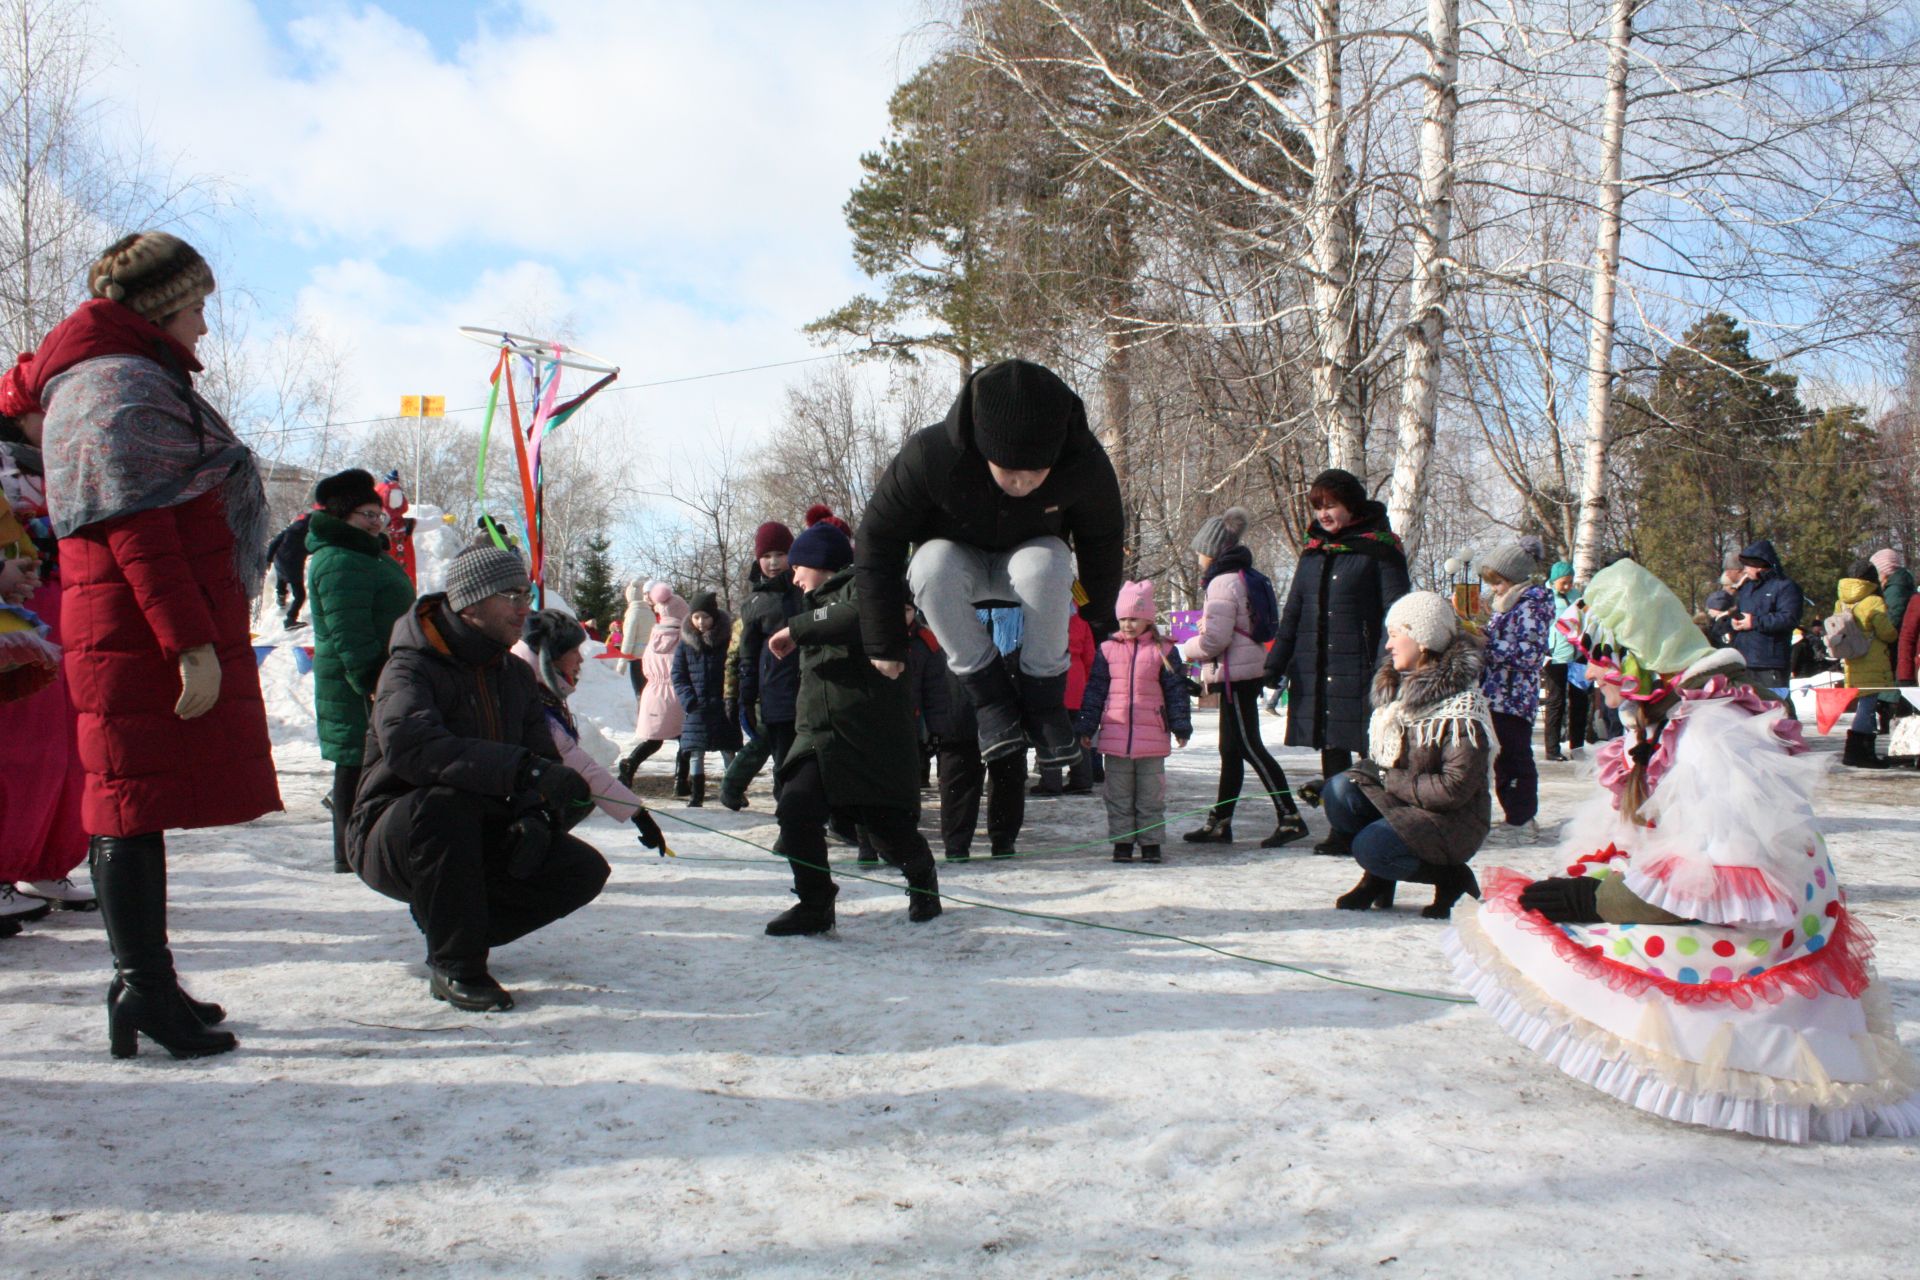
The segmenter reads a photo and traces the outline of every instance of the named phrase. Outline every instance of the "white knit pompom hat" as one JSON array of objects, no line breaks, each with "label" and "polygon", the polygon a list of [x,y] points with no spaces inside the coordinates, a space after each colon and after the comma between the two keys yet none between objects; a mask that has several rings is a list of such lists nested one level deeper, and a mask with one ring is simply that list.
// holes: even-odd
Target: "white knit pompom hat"
[{"label": "white knit pompom hat", "polygon": [[1458,633],[1458,617],[1451,603],[1443,597],[1432,592],[1417,591],[1404,594],[1389,610],[1384,623],[1390,629],[1397,627],[1406,632],[1423,649],[1431,653],[1442,653]]}]

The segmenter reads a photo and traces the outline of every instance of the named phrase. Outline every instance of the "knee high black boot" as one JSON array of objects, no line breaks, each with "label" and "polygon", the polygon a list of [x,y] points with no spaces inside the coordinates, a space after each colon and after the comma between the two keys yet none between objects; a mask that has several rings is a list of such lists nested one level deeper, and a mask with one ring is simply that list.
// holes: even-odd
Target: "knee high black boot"
[{"label": "knee high black boot", "polygon": [[691,795],[690,768],[690,756],[685,750],[677,750],[673,794],[677,797],[687,797]]},{"label": "knee high black boot", "polygon": [[91,850],[91,870],[116,969],[115,983],[110,986],[108,1003],[110,1046],[113,1056],[123,1058],[137,1054],[139,1034],[147,1034],[177,1058],[206,1056],[232,1050],[238,1043],[230,1033],[210,1029],[179,988],[167,942],[165,849],[163,835],[156,833],[133,837],[94,837]]}]

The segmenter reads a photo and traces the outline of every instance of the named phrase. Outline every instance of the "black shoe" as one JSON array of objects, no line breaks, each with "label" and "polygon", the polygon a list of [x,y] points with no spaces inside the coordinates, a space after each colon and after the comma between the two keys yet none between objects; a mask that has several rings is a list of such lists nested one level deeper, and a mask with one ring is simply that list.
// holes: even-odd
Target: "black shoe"
[{"label": "black shoe", "polygon": [[836,887],[833,893],[821,900],[810,902],[803,899],[768,923],[764,931],[771,936],[815,936],[832,931],[835,926],[834,900],[838,892]]},{"label": "black shoe", "polygon": [[1123,863],[1135,861],[1132,843],[1121,842],[1115,842],[1113,853],[1113,861]]},{"label": "black shoe", "polygon": [[994,859],[1010,859],[1018,856],[1018,850],[1013,846],[992,848],[990,856]]},{"label": "black shoe", "polygon": [[1003,661],[997,656],[985,669],[958,677],[974,705],[982,760],[989,764],[1025,751],[1027,746],[1027,733],[1022,721],[1017,691]]},{"label": "black shoe", "polygon": [[1335,905],[1339,910],[1362,911],[1374,908],[1389,909],[1393,904],[1396,882],[1367,872],[1353,889],[1337,898]]},{"label": "black shoe", "polygon": [[863,844],[858,851],[856,860],[859,865],[866,866],[877,865],[881,860],[877,852],[869,845]]},{"label": "black shoe", "polygon": [[1038,677],[1022,673],[1019,678],[1019,701],[1027,735],[1034,742],[1037,767],[1066,769],[1078,764],[1082,758],[1082,749],[1073,728],[1070,713],[1065,709],[1066,672],[1056,676]]},{"label": "black shoe", "polygon": [[1352,853],[1350,837],[1346,834],[1335,829],[1324,839],[1314,846],[1312,852],[1318,856],[1350,857]]},{"label": "black shoe", "polygon": [[1261,847],[1266,848],[1282,847],[1309,834],[1308,828],[1301,814],[1295,811],[1280,813],[1274,832],[1261,841]]},{"label": "black shoe", "polygon": [[1158,864],[1162,862],[1161,846],[1157,845],[1141,845],[1141,860],[1146,863]]},{"label": "black shoe", "polygon": [[1421,916],[1431,919],[1448,919],[1452,909],[1462,895],[1481,898],[1479,884],[1471,868],[1464,865],[1429,866],[1427,880],[1435,885],[1435,895],[1432,903],[1421,909]]},{"label": "black shoe", "polygon": [[332,869],[335,874],[354,874],[354,869],[343,856],[336,855],[333,860]]},{"label": "black shoe", "polygon": [[736,796],[722,787],[718,794],[719,803],[730,811],[738,812],[746,809],[747,801],[744,795]]},{"label": "black shoe", "polygon": [[0,918],[0,938],[12,937],[21,932],[22,926],[15,920],[11,918]]},{"label": "black shoe", "polygon": [[1188,843],[1213,843],[1230,844],[1232,840],[1231,819],[1222,817],[1219,813],[1210,813],[1201,828],[1185,833],[1182,838]]},{"label": "black shoe", "polygon": [[[204,1025],[213,1026],[223,1022],[227,1015],[223,1007],[215,1002],[197,1000],[176,986],[180,998],[199,1021]],[[117,972],[110,982],[108,998],[110,1005],[124,984]]]},{"label": "black shoe", "polygon": [[1545,761],[1550,762],[1561,763],[1568,762],[1569,758],[1565,755],[1558,752],[1549,752],[1543,757]]},{"label": "black shoe", "polygon": [[180,991],[167,942],[165,852],[163,839],[158,833],[126,838],[94,837],[90,852],[92,879],[115,963],[117,984],[109,984],[108,1009],[110,1052],[118,1059],[137,1055],[139,1035],[146,1034],[176,1058],[209,1056],[233,1050],[238,1042],[230,1033],[210,1029]]},{"label": "black shoe", "polygon": [[1085,796],[1094,794],[1094,788],[1090,783],[1080,785],[1067,785],[1060,794],[1071,796]]},{"label": "black shoe", "polygon": [[1886,769],[1889,763],[1875,755],[1875,734],[1863,732],[1849,732],[1846,737],[1842,760],[1844,766],[1867,769]]},{"label": "black shoe", "polygon": [[964,852],[948,852],[944,855],[947,862],[962,862],[969,861],[971,857],[970,851]]},{"label": "black shoe", "polygon": [[495,1010],[504,1011],[512,1009],[514,1004],[511,994],[502,987],[484,970],[475,977],[465,978],[457,977],[436,966],[430,969],[430,992],[435,999],[447,1002],[459,1009],[480,1012]]},{"label": "black shoe", "polygon": [[1065,794],[1065,789],[1058,785],[1049,785],[1045,783],[1037,783],[1029,789],[1029,794],[1035,796],[1059,796]]},{"label": "black shoe", "polygon": [[931,920],[942,914],[943,909],[938,890],[937,873],[930,862],[923,872],[907,876],[909,903],[909,922],[920,923]]}]

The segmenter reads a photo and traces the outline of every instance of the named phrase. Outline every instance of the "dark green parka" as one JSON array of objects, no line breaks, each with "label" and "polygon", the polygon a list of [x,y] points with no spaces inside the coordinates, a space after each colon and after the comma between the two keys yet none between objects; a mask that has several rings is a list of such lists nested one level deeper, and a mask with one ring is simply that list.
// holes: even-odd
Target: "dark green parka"
[{"label": "dark green parka", "polygon": [[849,566],[805,598],[805,608],[786,623],[798,648],[801,675],[796,710],[796,737],[784,764],[789,770],[810,754],[818,757],[829,801],[835,806],[878,806],[919,812],[919,753],[908,680],[887,678],[873,667],[863,646],[854,570]]},{"label": "dark green parka", "polygon": [[378,537],[324,512],[314,512],[307,531],[309,604],[314,641],[315,706],[323,758],[336,764],[362,765],[371,699],[387,657],[393,626],[415,601],[415,588],[403,568],[386,553]]}]

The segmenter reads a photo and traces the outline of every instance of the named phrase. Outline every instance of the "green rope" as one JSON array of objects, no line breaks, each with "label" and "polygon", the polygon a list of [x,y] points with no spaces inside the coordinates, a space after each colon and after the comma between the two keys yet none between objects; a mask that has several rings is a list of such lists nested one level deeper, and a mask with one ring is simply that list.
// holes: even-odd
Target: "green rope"
[{"label": "green rope", "polygon": [[[1274,968],[1331,983],[1379,993],[1440,1003],[1471,1004],[1473,999],[1390,987],[1340,977],[1301,966],[1235,951],[1196,939],[1164,932],[1113,925],[1057,914],[971,899],[936,890],[925,890],[907,886],[908,893],[932,893],[938,898],[971,907],[1050,922],[1176,943],[1260,966]],[[821,865],[796,859],[734,833],[708,826],[675,813],[649,810],[657,817],[665,817],[697,830],[729,839],[787,862],[812,869],[829,870]],[[751,865],[765,865],[761,859],[668,853],[679,861]],[[841,871],[842,876],[892,888],[900,887],[891,881],[855,872]]]}]

